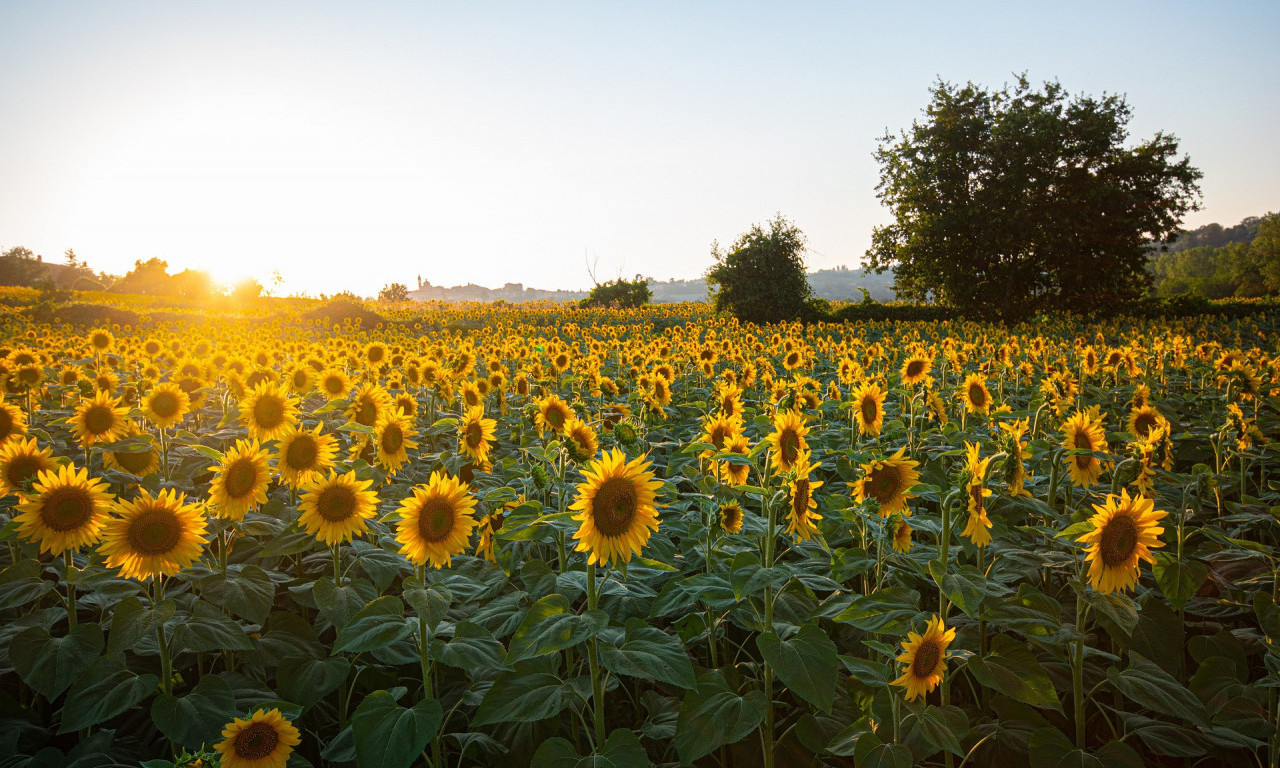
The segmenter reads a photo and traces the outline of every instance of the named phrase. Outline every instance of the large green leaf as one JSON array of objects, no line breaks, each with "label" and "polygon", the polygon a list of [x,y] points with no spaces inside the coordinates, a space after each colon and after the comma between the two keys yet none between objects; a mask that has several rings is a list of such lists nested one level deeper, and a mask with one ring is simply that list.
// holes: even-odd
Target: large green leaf
[{"label": "large green leaf", "polygon": [[966,665],[981,684],[1022,702],[1035,706],[1062,711],[1060,702],[1049,675],[1026,646],[1006,635],[998,635],[993,640],[990,651],[986,656],[971,658]]},{"label": "large green leaf", "polygon": [[1209,727],[1208,716],[1203,704],[1195,695],[1164,670],[1138,653],[1130,652],[1130,666],[1122,672],[1113,667],[1107,670],[1107,677],[1114,687],[1133,702],[1159,713],[1189,721],[1205,727]]},{"label": "large green leaf", "polygon": [[544,741],[535,753],[530,764],[532,768],[647,768],[651,765],[646,752],[633,731],[623,728],[612,731],[598,752],[581,758],[568,741],[558,737]]},{"label": "large green leaf", "polygon": [[367,581],[355,580],[342,586],[336,586],[332,578],[324,578],[316,581],[312,588],[312,594],[321,615],[340,630],[361,610],[376,597],[376,591],[373,585]]},{"label": "large green leaf", "polygon": [[212,603],[229,611],[235,615],[260,625],[266,620],[274,601],[275,585],[265,571],[253,565],[246,565],[237,572],[225,574],[214,572],[199,581],[201,594]]},{"label": "large green leaf", "polygon": [[589,611],[581,615],[573,613],[568,601],[563,595],[551,594],[536,602],[530,609],[511,639],[506,661],[510,663],[556,652],[582,643],[594,636],[608,624],[608,615],[601,610]]},{"label": "large green leaf", "polygon": [[99,657],[104,645],[103,632],[96,623],[81,623],[65,637],[55,638],[43,627],[29,627],[15,636],[9,646],[9,660],[21,679],[47,699],[53,700],[70,686]]},{"label": "large green leaf", "polygon": [[1071,583],[1079,599],[1085,600],[1098,620],[1117,641],[1127,643],[1139,620],[1137,606],[1131,598],[1119,592],[1107,594],[1102,594],[1072,579]]},{"label": "large green leaf", "polygon": [[1156,561],[1151,568],[1158,585],[1175,611],[1181,610],[1196,593],[1204,582],[1208,573],[1208,568],[1202,563],[1192,560],[1178,561],[1174,555],[1164,552],[1155,554]]},{"label": "large green leaf", "polygon": [[556,676],[548,673],[521,673],[514,672],[503,675],[496,680],[484,697],[471,724],[477,726],[503,722],[532,722],[556,716],[572,701],[578,697],[571,686]]},{"label": "large green leaf", "polygon": [[742,697],[730,688],[722,673],[716,669],[701,674],[697,681],[697,688],[686,693],[679,713],[674,744],[682,762],[691,763],[724,745],[734,743],[744,738],[758,727],[764,720],[769,703],[761,691],[752,690]]},{"label": "large green leaf", "polygon": [[946,750],[960,756],[965,755],[961,743],[967,735],[969,728],[968,719],[962,710],[955,706],[932,706],[919,700],[907,705],[907,712],[903,718],[904,741],[917,745],[922,742],[937,750]]},{"label": "large green leaf", "polygon": [[106,721],[127,710],[144,699],[156,689],[157,679],[155,675],[137,675],[130,670],[119,657],[103,657],[94,663],[75,683],[68,692],[62,712],[60,733],[69,733],[93,726]]},{"label": "large green leaf", "polygon": [[238,714],[233,689],[217,675],[205,675],[190,693],[181,697],[163,693],[158,694],[151,704],[151,718],[164,736],[182,746],[194,749],[203,744],[216,742],[224,726]]},{"label": "large green leaf", "polygon": [[433,654],[435,659],[445,665],[466,670],[478,669],[485,670],[500,668],[505,665],[506,648],[485,628],[469,622],[461,622],[454,626],[454,636],[446,643],[438,641],[433,644]]},{"label": "large green leaf", "polygon": [[409,768],[419,757],[423,750],[438,733],[443,719],[443,711],[439,702],[433,699],[425,699],[408,708],[399,706],[389,692],[379,690],[365,697],[351,717],[357,768]]},{"label": "large green leaf", "polygon": [[642,619],[632,618],[626,622],[625,630],[609,628],[601,633],[601,641],[598,645],[601,664],[607,669],[617,674],[668,683],[689,690],[696,686],[696,677],[687,653],[679,639],[659,629],[648,626]]},{"label": "large green leaf", "polygon": [[132,648],[136,644],[145,637],[154,635],[158,626],[162,625],[173,617],[176,611],[176,603],[172,600],[164,600],[155,608],[146,607],[136,596],[129,596],[119,602],[112,613],[110,632],[107,647],[107,654],[116,654]]},{"label": "large green leaf", "polygon": [[350,663],[343,657],[314,658],[298,657],[286,657],[278,666],[276,671],[277,687],[281,696],[289,701],[305,707],[310,706],[339,687],[349,674]]},{"label": "large green leaf", "polygon": [[175,628],[173,636],[173,650],[175,654],[182,649],[198,652],[229,650],[253,650],[253,644],[244,628],[233,619],[224,614],[216,607],[204,601],[197,601],[190,615]]},{"label": "large green leaf", "polygon": [[1100,759],[1078,748],[1057,729],[1047,727],[1038,729],[1032,733],[1029,742],[1029,758],[1031,768],[1106,768]]},{"label": "large green leaf", "polygon": [[404,619],[404,604],[398,596],[388,595],[375,600],[356,613],[350,622],[339,631],[331,653],[350,652],[363,652],[385,647],[406,637],[412,632],[412,627]]},{"label": "large green leaf", "polygon": [[850,624],[866,632],[896,634],[905,631],[920,612],[917,606],[919,601],[919,593],[904,587],[894,586],[880,589],[867,596],[855,596],[851,606],[833,618],[836,621]]},{"label": "large green leaf", "polygon": [[796,635],[784,640],[771,631],[757,636],[756,641],[764,659],[773,669],[781,681],[797,695],[824,712],[830,712],[839,675],[840,661],[835,643],[815,624],[805,624]]},{"label": "large green leaf", "polygon": [[453,599],[452,593],[445,585],[437,583],[427,585],[424,589],[420,582],[415,581],[407,585],[403,592],[404,599],[420,617],[426,619],[427,626],[434,632],[448,612]]}]

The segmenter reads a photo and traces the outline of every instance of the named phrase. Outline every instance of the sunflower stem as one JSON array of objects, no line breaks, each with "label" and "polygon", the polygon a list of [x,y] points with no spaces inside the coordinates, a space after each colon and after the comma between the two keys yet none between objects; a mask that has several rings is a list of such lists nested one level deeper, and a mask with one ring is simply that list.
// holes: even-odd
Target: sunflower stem
[{"label": "sunflower stem", "polygon": [[1083,685],[1084,627],[1084,623],[1087,605],[1081,596],[1077,596],[1076,625],[1078,637],[1072,658],[1073,702],[1073,716],[1075,723],[1075,740],[1077,748],[1085,749],[1085,705]]},{"label": "sunflower stem", "polygon": [[77,625],[77,594],[74,579],[75,569],[72,551],[69,549],[64,551],[65,564],[64,577],[67,589],[67,609],[69,628],[73,631]]},{"label": "sunflower stem", "polygon": [[[172,693],[172,662],[163,622],[158,622],[156,629],[156,635],[161,661],[161,677],[160,681],[161,691],[167,694]],[[155,575],[153,582],[153,592],[152,607],[154,611],[164,599],[164,592],[163,575]]]},{"label": "sunflower stem", "polygon": [[[600,673],[596,641],[593,637],[588,640],[588,653],[589,667],[592,680],[592,694],[593,722],[596,746],[604,745],[605,737],[605,728],[603,706],[603,681]],[[597,610],[598,602],[598,596],[595,572],[595,564],[589,561],[587,566],[588,586],[587,594],[588,600],[588,610],[593,611]]]},{"label": "sunflower stem", "polygon": [[[425,616],[419,615],[418,620],[419,659],[423,683],[423,699],[434,699],[435,695],[432,671],[433,662],[430,656],[427,622]],[[433,735],[431,742],[432,757],[430,763],[433,767],[444,766],[444,760],[438,732]],[[418,566],[419,578],[425,586],[425,566]]]},{"label": "sunflower stem", "polygon": [[334,569],[334,578],[335,586],[342,586],[341,561],[339,546],[335,543],[331,548],[332,557]]},{"label": "sunflower stem", "polygon": [[[774,733],[775,721],[773,698],[773,671],[767,660],[763,665],[764,689],[766,700],[766,718],[763,726],[764,752],[763,756],[765,768],[773,768],[775,747]],[[764,484],[765,492],[762,496],[766,509],[766,515],[768,522],[767,536],[764,551],[765,559],[764,568],[771,568],[774,560],[774,547],[776,535],[776,515],[774,505],[770,503],[768,475],[766,473]],[[773,632],[773,588],[768,584],[765,588],[765,615],[762,632]]]}]

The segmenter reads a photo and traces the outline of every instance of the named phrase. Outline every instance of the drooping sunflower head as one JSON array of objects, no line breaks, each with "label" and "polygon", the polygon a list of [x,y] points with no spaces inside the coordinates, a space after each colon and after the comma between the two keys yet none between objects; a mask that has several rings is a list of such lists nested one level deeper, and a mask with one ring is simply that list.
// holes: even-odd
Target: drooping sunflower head
[{"label": "drooping sunflower head", "polygon": [[107,391],[99,390],[90,398],[82,399],[69,421],[73,433],[81,444],[87,447],[97,444],[116,442],[127,428],[127,408],[120,405],[119,399],[110,395]]},{"label": "drooping sunflower head", "polygon": [[316,477],[302,487],[303,493],[299,501],[299,523],[306,532],[314,536],[323,544],[332,545],[351,540],[367,530],[367,520],[376,514],[378,499],[376,492],[369,490],[373,480],[358,480],[353,470],[341,476],[331,470],[327,477]]},{"label": "drooping sunflower head", "polygon": [[1103,505],[1094,505],[1095,513],[1090,520],[1095,529],[1080,536],[1077,541],[1085,545],[1086,559],[1089,564],[1089,580],[1094,589],[1104,594],[1130,589],[1137,584],[1140,574],[1140,561],[1155,562],[1150,550],[1164,545],[1159,539],[1164,529],[1158,523],[1168,512],[1154,510],[1154,500],[1141,496],[1131,497],[1123,489],[1120,496],[1109,494]]},{"label": "drooping sunflower head", "polygon": [[0,444],[0,497],[25,490],[29,482],[36,480],[40,472],[46,472],[58,468],[51,447],[39,448],[35,438],[26,438],[16,437]]},{"label": "drooping sunflower head", "polygon": [[905,554],[909,552],[913,545],[912,534],[913,530],[906,518],[900,515],[894,515],[890,527],[892,542],[892,548],[897,552]]},{"label": "drooping sunflower head", "polygon": [[655,504],[656,492],[663,484],[649,469],[650,463],[642,456],[628,462],[621,450],[613,449],[592,462],[582,473],[586,481],[577,485],[577,497],[570,509],[579,512],[573,518],[581,523],[574,537],[578,541],[576,551],[589,552],[588,562],[608,565],[617,559],[628,563],[633,554],[639,554],[652,532],[658,529],[659,521]]},{"label": "drooping sunflower head", "polygon": [[236,718],[222,730],[223,741],[213,746],[222,755],[220,764],[222,768],[285,768],[293,748],[301,742],[299,730],[275,708],[269,711],[258,709],[247,719]]},{"label": "drooping sunflower head", "polygon": [[38,473],[31,491],[17,507],[20,512],[14,519],[18,526],[17,532],[20,537],[39,542],[40,551],[59,555],[68,550],[77,550],[98,541],[112,498],[102,480],[89,478],[88,471],[68,464],[55,469],[47,469]]},{"label": "drooping sunflower head", "polygon": [[154,496],[144,488],[133,501],[117,501],[114,508],[116,514],[104,525],[102,549],[108,567],[118,568],[124,577],[142,579],[159,575],[173,576],[196,561],[207,539],[207,519],[199,506],[186,503],[186,496],[168,488]]},{"label": "drooping sunflower head", "polygon": [[248,511],[266,502],[271,473],[268,464],[269,455],[256,440],[240,440],[225,454],[223,464],[209,468],[216,473],[210,488],[209,502],[219,517],[237,521],[242,520]]},{"label": "drooping sunflower head", "polygon": [[911,515],[906,501],[914,495],[909,493],[910,488],[916,484],[920,477],[919,471],[915,469],[919,462],[905,458],[905,445],[891,457],[862,465],[864,477],[852,485],[856,502],[862,502],[868,499],[873,499],[879,504],[879,514],[884,518],[896,512],[905,516]]},{"label": "drooping sunflower head", "polygon": [[595,430],[586,422],[575,416],[565,423],[564,433],[567,443],[570,458],[579,463],[587,462],[594,458],[599,450],[599,441]]},{"label": "drooping sunflower head", "polygon": [[908,633],[908,638],[903,644],[903,652],[896,660],[905,665],[904,673],[892,683],[905,689],[905,698],[909,701],[928,694],[940,684],[945,674],[945,663],[948,646],[955,639],[955,629],[945,629],[945,622],[936,615],[929,620],[925,633],[921,635],[913,631]]},{"label": "drooping sunflower head", "polygon": [[808,431],[803,415],[796,411],[779,411],[774,420],[774,432],[766,438],[771,447],[771,461],[775,474],[783,474],[793,469],[802,452],[808,449],[806,438]]},{"label": "drooping sunflower head", "polygon": [[287,385],[264,380],[248,392],[240,404],[240,417],[251,438],[264,442],[276,439],[298,424],[297,398],[291,396]]},{"label": "drooping sunflower head", "polygon": [[290,487],[297,488],[334,466],[337,449],[337,440],[331,435],[322,433],[322,425],[318,425],[312,430],[291,429],[280,436],[274,456],[276,470]]},{"label": "drooping sunflower head", "polygon": [[400,506],[396,538],[401,545],[401,553],[416,565],[429,564],[436,569],[451,565],[451,557],[465,551],[472,529],[478,524],[473,514],[477,501],[470,493],[470,485],[441,471],[436,471],[427,484],[416,486]]},{"label": "drooping sunflower head", "polygon": [[458,428],[460,450],[478,464],[487,464],[490,447],[496,436],[496,419],[485,419],[483,406],[478,405],[467,410]]},{"label": "drooping sunflower head", "polygon": [[142,412],[145,417],[163,430],[180,423],[190,408],[190,397],[176,384],[166,382],[156,385],[142,400]]}]

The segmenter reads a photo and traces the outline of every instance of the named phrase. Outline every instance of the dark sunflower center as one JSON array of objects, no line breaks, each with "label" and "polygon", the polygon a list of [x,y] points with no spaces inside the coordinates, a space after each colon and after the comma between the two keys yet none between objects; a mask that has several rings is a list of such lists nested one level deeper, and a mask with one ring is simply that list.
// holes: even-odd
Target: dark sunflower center
[{"label": "dark sunflower center", "polygon": [[154,508],[143,512],[132,520],[127,530],[127,539],[131,550],[144,556],[157,556],[169,554],[180,542],[183,529],[182,523],[171,510]]},{"label": "dark sunflower center", "polygon": [[258,469],[250,458],[238,458],[227,468],[224,481],[227,494],[233,499],[239,499],[252,493],[258,481]]},{"label": "dark sunflower center", "polygon": [[439,498],[432,498],[424,502],[418,520],[418,532],[421,538],[429,542],[438,542],[444,540],[454,528],[455,522],[455,511],[453,507],[447,500]]},{"label": "dark sunflower center", "polygon": [[598,488],[592,504],[594,525],[601,534],[611,537],[619,536],[630,530],[632,521],[637,511],[637,496],[634,484],[626,478],[616,477],[607,480]]},{"label": "dark sunflower center", "polygon": [[1107,567],[1116,567],[1126,565],[1137,545],[1138,535],[1137,527],[1132,519],[1126,515],[1117,515],[1105,524],[1100,539],[1099,553],[1103,562]]},{"label": "dark sunflower center", "polygon": [[724,426],[718,425],[712,429],[710,436],[710,443],[718,450],[723,451],[728,431]]},{"label": "dark sunflower center", "polygon": [[981,484],[973,484],[969,486],[969,493],[972,504],[971,505],[975,514],[982,514],[984,511],[984,506],[982,490]]},{"label": "dark sunflower center", "polygon": [[355,494],[350,488],[344,485],[336,485],[325,488],[322,492],[317,504],[317,510],[321,517],[330,522],[341,522],[351,517],[355,512],[357,501]]},{"label": "dark sunflower center", "polygon": [[911,676],[922,679],[929,677],[934,673],[942,655],[942,650],[937,640],[926,638],[917,646],[910,667]]},{"label": "dark sunflower center", "polygon": [[36,475],[41,468],[40,462],[34,457],[26,455],[21,455],[12,460],[6,470],[6,481],[10,487],[21,489],[28,480]]},{"label": "dark sunflower center", "polygon": [[53,531],[60,532],[75,530],[81,527],[89,521],[93,512],[92,497],[82,489],[75,487],[61,487],[52,492],[42,506],[40,515],[43,523]]},{"label": "dark sunflower center", "polygon": [[266,395],[258,398],[254,405],[253,410],[254,420],[261,429],[272,429],[278,427],[283,423],[285,414],[285,404],[280,398],[270,395]]},{"label": "dark sunflower center", "polygon": [[468,407],[476,407],[479,403],[479,395],[477,390],[467,389],[464,393],[464,398],[465,402]]},{"label": "dark sunflower center", "polygon": [[986,394],[981,385],[974,384],[969,387],[969,393],[970,401],[977,407],[983,407],[986,403]]},{"label": "dark sunflower center", "polygon": [[1135,420],[1135,431],[1140,435],[1146,437],[1157,422],[1153,414],[1143,412]]},{"label": "dark sunflower center", "polygon": [[139,474],[149,466],[151,458],[151,452],[121,452],[112,454],[114,461],[128,472],[135,475]]},{"label": "dark sunflower center", "polygon": [[368,359],[370,363],[379,363],[385,358],[385,350],[378,347],[373,347],[368,352]]},{"label": "dark sunflower center", "polygon": [[798,457],[799,449],[799,435],[792,428],[787,428],[781,435],[779,441],[779,452],[784,464],[789,465],[793,464]]},{"label": "dark sunflower center", "polygon": [[92,337],[92,345],[99,350],[105,350],[110,344],[110,338],[99,334]]},{"label": "dark sunflower center", "polygon": [[566,414],[558,407],[549,408],[546,419],[551,426],[557,430],[562,427],[566,418]]},{"label": "dark sunflower center", "polygon": [[274,727],[265,722],[254,722],[236,735],[233,746],[237,757],[246,760],[256,760],[264,758],[272,754],[281,740]]},{"label": "dark sunflower center", "polygon": [[85,430],[92,435],[100,435],[109,432],[115,425],[116,421],[114,412],[111,408],[101,405],[93,405],[85,412]]},{"label": "dark sunflower center", "polygon": [[335,395],[342,394],[344,389],[343,382],[341,378],[334,376],[330,377],[326,377],[324,381],[324,387],[327,393]]},{"label": "dark sunflower center", "polygon": [[735,528],[739,525],[742,515],[741,509],[736,507],[728,507],[723,510],[722,515],[722,524],[728,528]]},{"label": "dark sunflower center", "polygon": [[878,414],[878,407],[874,398],[865,397],[860,406],[863,419],[865,424],[873,424]]},{"label": "dark sunflower center", "polygon": [[806,478],[799,478],[795,481],[794,488],[794,492],[793,511],[796,516],[802,516],[807,514],[810,500],[810,481]]},{"label": "dark sunflower center", "polygon": [[4,407],[0,407],[0,442],[10,435],[14,427],[14,421],[8,409]]},{"label": "dark sunflower center", "polygon": [[314,438],[306,435],[300,435],[291,442],[285,454],[286,464],[294,470],[307,470],[313,468],[318,458],[318,446]]},{"label": "dark sunflower center", "polygon": [[[1085,450],[1093,450],[1092,440],[1084,430],[1078,430],[1073,439],[1073,444],[1076,449]],[[1082,470],[1088,467],[1092,458],[1090,455],[1079,455],[1075,457],[1076,466]]]},{"label": "dark sunflower center", "polygon": [[169,418],[175,416],[178,410],[178,400],[173,394],[167,391],[162,391],[155,394],[151,400],[151,408],[160,418]]},{"label": "dark sunflower center", "polygon": [[924,362],[920,360],[910,360],[907,365],[906,371],[909,378],[913,378],[918,376],[923,372]]},{"label": "dark sunflower center", "polygon": [[900,482],[896,468],[883,466],[871,471],[871,479],[872,495],[879,503],[883,504],[892,500],[898,490]]},{"label": "dark sunflower center", "polygon": [[375,403],[371,400],[367,398],[362,398],[357,407],[355,420],[359,423],[365,426],[374,426],[377,416],[377,408]]},{"label": "dark sunflower center", "polygon": [[294,387],[300,389],[306,386],[308,379],[308,374],[305,370],[301,369],[293,373],[292,382]]},{"label": "dark sunflower center", "polygon": [[387,454],[393,454],[398,452],[402,448],[404,441],[402,430],[398,425],[393,423],[388,425],[384,430],[380,440],[380,444],[383,452]]}]

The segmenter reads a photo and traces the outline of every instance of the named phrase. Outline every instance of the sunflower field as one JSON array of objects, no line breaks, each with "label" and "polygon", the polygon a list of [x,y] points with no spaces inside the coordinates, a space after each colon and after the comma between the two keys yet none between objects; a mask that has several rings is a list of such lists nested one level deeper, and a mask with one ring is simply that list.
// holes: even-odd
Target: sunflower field
[{"label": "sunflower field", "polygon": [[1280,313],[1160,319],[1048,317],[1020,326],[941,321],[745,326],[691,304],[608,311],[562,306],[400,306],[379,323],[316,321],[298,308],[214,319],[186,309],[98,327],[36,320],[20,306],[0,305],[0,767],[549,766],[1272,766],[1280,766],[1280,472],[1272,439],[1280,434]]}]

